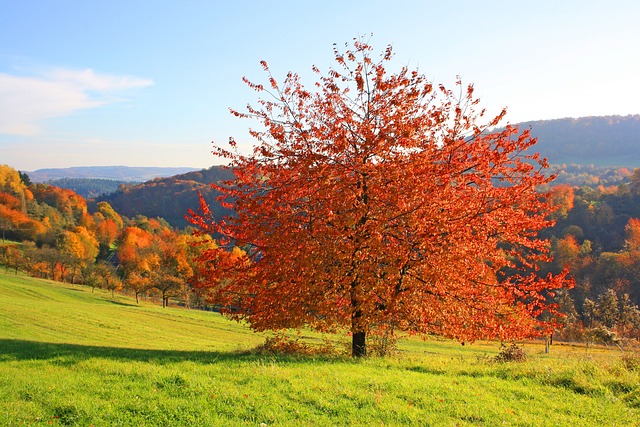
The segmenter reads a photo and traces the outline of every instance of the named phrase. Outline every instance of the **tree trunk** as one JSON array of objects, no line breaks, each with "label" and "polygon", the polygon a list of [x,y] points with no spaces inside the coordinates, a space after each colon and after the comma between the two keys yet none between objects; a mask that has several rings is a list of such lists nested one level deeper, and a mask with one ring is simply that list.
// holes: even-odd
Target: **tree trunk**
[{"label": "tree trunk", "polygon": [[366,356],[366,333],[363,329],[362,324],[362,313],[357,295],[357,291],[358,285],[356,280],[351,285],[351,304],[352,308],[351,321],[352,347],[352,357],[361,357]]},{"label": "tree trunk", "polygon": [[366,332],[356,332],[352,334],[352,357],[361,357],[366,356]]},{"label": "tree trunk", "polygon": [[357,300],[352,293],[352,305],[355,309],[352,315],[351,334],[352,332],[352,357],[361,357],[366,356],[366,333],[363,329],[361,323],[362,312],[358,307]]},{"label": "tree trunk", "polygon": [[360,306],[358,295],[358,283],[355,279],[351,284],[351,304],[352,308],[351,321],[352,345],[352,357],[361,357],[366,356],[366,333],[362,325],[362,312]]}]

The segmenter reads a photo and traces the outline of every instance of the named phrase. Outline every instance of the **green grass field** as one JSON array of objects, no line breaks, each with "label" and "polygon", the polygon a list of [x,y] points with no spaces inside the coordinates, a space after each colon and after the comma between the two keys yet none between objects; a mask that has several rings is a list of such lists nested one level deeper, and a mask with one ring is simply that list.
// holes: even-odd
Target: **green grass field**
[{"label": "green grass field", "polygon": [[[398,426],[640,426],[640,356],[614,349],[586,349],[580,346],[554,345],[550,355],[543,354],[543,345],[526,343],[527,363],[496,363],[491,361],[499,349],[498,343],[478,343],[464,347],[452,341],[401,339],[398,356],[355,360],[339,355],[315,356],[274,355],[251,351],[263,342],[266,335],[253,333],[248,327],[226,320],[218,314],[135,303],[131,298],[83,288],[0,272],[0,425],[157,426]],[[307,332],[301,339],[310,345],[322,344],[323,337]],[[337,348],[346,345],[346,337],[329,337]]]}]

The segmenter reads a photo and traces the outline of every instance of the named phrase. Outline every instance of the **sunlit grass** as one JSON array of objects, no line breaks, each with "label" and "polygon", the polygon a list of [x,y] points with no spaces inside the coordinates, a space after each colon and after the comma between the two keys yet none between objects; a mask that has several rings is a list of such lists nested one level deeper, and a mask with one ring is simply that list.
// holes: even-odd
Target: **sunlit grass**
[{"label": "sunlit grass", "polygon": [[[610,349],[586,349],[582,346],[554,345],[550,354],[544,354],[541,343],[524,344],[529,360],[524,363],[494,363],[499,344],[482,342],[464,346],[447,340],[401,339],[398,356],[352,360],[339,354],[324,356],[275,355],[251,351],[266,338],[215,313],[139,304],[127,297],[67,285],[0,273],[0,425],[165,426],[272,426],[297,425],[546,426],[627,426],[640,425],[640,369],[634,356]],[[300,341],[318,345],[327,337],[305,332]],[[338,350],[347,343],[344,335],[329,338]]]}]

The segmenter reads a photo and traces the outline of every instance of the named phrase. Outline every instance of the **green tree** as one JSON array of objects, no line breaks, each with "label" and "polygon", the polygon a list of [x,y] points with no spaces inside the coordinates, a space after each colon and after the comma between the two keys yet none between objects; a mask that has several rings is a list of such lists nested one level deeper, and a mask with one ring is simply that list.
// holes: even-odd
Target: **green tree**
[{"label": "green tree", "polygon": [[597,314],[596,307],[596,303],[589,298],[585,298],[582,308],[582,310],[585,326],[590,327],[594,326],[594,323],[596,319]]},{"label": "green tree", "polygon": [[5,266],[5,270],[13,269],[16,275],[20,268],[24,263],[24,259],[22,251],[18,246],[13,244],[8,245],[0,246],[0,260]]},{"label": "green tree", "polygon": [[96,268],[96,264],[90,263],[82,266],[80,270],[80,278],[83,285],[91,287],[93,293],[95,288],[101,286],[102,282],[101,278],[98,274],[99,268]]},{"label": "green tree", "polygon": [[595,311],[596,317],[606,328],[613,328],[617,323],[619,315],[619,308],[618,306],[619,302],[615,290],[609,289],[599,296],[596,304]]}]

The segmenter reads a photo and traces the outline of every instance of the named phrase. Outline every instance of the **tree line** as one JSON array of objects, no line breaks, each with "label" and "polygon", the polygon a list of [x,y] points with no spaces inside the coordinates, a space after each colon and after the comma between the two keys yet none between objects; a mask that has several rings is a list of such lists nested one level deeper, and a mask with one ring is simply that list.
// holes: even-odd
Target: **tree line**
[{"label": "tree line", "polygon": [[562,321],[565,327],[558,336],[571,340],[611,341],[617,338],[640,338],[640,266],[640,169],[636,169],[625,182],[617,186],[577,187],[558,185],[551,189],[551,196],[558,208],[554,215],[557,222],[555,226],[545,231],[550,240],[554,262],[542,264],[543,271],[556,272],[567,267],[576,281],[574,289],[561,291],[556,299],[566,317]]},{"label": "tree line", "polygon": [[93,212],[89,212],[86,200],[72,191],[46,184],[31,183],[27,176],[5,165],[0,165],[0,222],[3,243],[0,247],[0,261],[6,270],[23,271],[36,277],[85,285],[96,288],[127,292],[137,297],[156,297],[166,306],[171,298],[189,307],[203,306],[204,302],[192,289],[190,283],[193,277],[199,253],[217,245],[209,236],[196,237],[189,229],[177,230],[161,218],[149,218],[140,214],[130,218],[120,215],[107,201],[98,202]]}]

